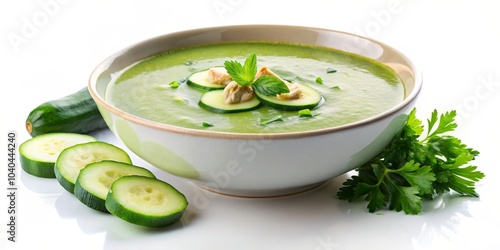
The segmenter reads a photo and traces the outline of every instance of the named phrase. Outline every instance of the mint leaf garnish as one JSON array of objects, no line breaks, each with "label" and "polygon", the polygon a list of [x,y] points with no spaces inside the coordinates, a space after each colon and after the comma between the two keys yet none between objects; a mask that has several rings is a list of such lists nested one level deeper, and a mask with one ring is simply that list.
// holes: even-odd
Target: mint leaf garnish
[{"label": "mint leaf garnish", "polygon": [[273,96],[284,93],[288,93],[290,92],[288,87],[283,81],[278,78],[271,76],[266,75],[259,77],[252,85],[253,89],[267,96]]},{"label": "mint leaf garnish", "polygon": [[243,86],[248,86],[253,83],[255,76],[257,72],[257,59],[255,53],[253,53],[245,60],[244,65],[235,60],[229,61],[225,61],[224,64],[226,71],[231,76],[234,81]]}]

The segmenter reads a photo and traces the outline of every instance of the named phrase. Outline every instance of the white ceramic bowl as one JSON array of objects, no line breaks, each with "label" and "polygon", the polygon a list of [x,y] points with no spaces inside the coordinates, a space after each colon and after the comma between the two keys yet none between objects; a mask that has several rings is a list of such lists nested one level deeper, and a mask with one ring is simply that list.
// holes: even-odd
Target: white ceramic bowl
[{"label": "white ceramic bowl", "polygon": [[[178,32],[155,37],[128,47],[112,55],[99,65],[90,76],[89,89],[109,127],[133,152],[156,167],[191,181],[204,188],[217,192],[237,196],[256,197],[285,195],[303,191],[319,185],[333,177],[343,174],[372,158],[383,149],[400,129],[406,120],[406,116],[413,107],[422,84],[421,75],[409,59],[393,48],[377,41],[347,33],[317,28],[279,25],[243,25],[206,28]],[[321,130],[292,133],[266,134],[246,134],[215,132],[182,128],[149,121],[124,112],[110,105],[104,98],[104,92],[111,79],[113,74],[135,62],[157,53],[188,46],[226,41],[249,41],[251,40],[282,41],[325,46],[359,54],[374,59],[390,66],[396,71],[404,83],[407,97],[400,104],[376,116],[350,124]]]}]

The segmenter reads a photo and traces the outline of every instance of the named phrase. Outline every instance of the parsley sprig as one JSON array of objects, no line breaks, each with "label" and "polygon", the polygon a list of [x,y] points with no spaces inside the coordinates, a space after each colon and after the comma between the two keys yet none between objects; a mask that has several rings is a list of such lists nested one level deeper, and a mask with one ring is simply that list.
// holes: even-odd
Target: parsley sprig
[{"label": "parsley sprig", "polygon": [[233,60],[225,61],[224,66],[229,75],[231,76],[234,81],[243,86],[251,86],[254,90],[259,92],[267,96],[271,96],[280,94],[285,93],[289,93],[289,88],[283,81],[278,78],[270,76],[262,76],[257,79],[255,79],[257,72],[257,58],[255,53],[252,53],[245,61],[243,65],[237,61]]},{"label": "parsley sprig", "polygon": [[384,150],[371,160],[356,169],[357,173],[345,181],[337,194],[338,198],[351,202],[362,197],[368,202],[367,207],[370,213],[387,207],[391,210],[403,211],[407,214],[420,214],[422,206],[422,200],[431,199],[435,196],[452,190],[464,196],[479,197],[475,190],[475,183],[484,177],[484,173],[478,171],[476,166],[468,165],[480,152],[469,148],[457,138],[446,133],[456,130],[457,125],[455,121],[456,111],[447,112],[438,116],[436,109],[432,113],[431,118],[427,120],[427,132],[423,136],[424,128],[421,120],[416,118],[416,109],[412,109],[404,127]]}]

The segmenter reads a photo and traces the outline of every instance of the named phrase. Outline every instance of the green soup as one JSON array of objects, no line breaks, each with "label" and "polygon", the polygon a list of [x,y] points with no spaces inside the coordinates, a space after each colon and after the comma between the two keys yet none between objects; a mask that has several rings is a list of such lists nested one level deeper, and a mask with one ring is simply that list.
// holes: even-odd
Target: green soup
[{"label": "green soup", "polygon": [[[405,91],[402,82],[392,69],[371,59],[340,51],[321,47],[281,43],[226,43],[205,45],[166,52],[135,63],[115,76],[106,91],[106,99],[117,108],[139,117],[153,121],[187,128],[240,133],[279,133],[317,130],[352,123],[378,114],[395,106],[404,99]],[[313,117],[300,117],[297,111],[284,111],[264,106],[252,111],[230,114],[217,114],[200,108],[198,102],[203,92],[186,85],[185,80],[191,73],[217,66],[222,66],[226,60],[235,60],[243,62],[250,53],[256,53],[258,67],[266,66],[286,80],[305,84],[317,90],[324,97],[324,102],[312,110]],[[259,122],[280,115],[282,120],[263,125]],[[170,83],[174,81],[180,82],[179,88],[171,88]],[[206,126],[207,122],[214,126]]]}]

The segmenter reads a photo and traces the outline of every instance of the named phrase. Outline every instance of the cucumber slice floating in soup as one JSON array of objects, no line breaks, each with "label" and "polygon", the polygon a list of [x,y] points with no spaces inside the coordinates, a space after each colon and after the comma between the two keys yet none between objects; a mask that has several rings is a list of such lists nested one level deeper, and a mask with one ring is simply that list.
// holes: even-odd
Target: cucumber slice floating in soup
[{"label": "cucumber slice floating in soup", "polygon": [[257,109],[260,105],[260,101],[254,96],[249,100],[244,102],[228,104],[224,102],[223,97],[223,90],[215,90],[204,93],[201,97],[199,102],[199,106],[207,110],[217,113],[233,113],[249,111]]},{"label": "cucumber slice floating in soup", "polygon": [[63,188],[69,192],[74,194],[75,183],[79,174],[80,170],[90,163],[99,162],[103,160],[110,160],[132,164],[130,157],[123,149],[101,141],[97,141],[74,145],[63,150],[58,157],[54,167],[54,171],[56,178]]},{"label": "cucumber slice floating in soup", "polygon": [[188,203],[186,197],[171,185],[163,181],[149,177],[139,176],[125,176],[116,180],[112,185],[108,193],[105,204],[108,211],[112,214],[128,222],[138,225],[149,227],[162,227],[170,225],[179,220],[187,207]]},{"label": "cucumber slice floating in soup", "polygon": [[260,101],[264,104],[271,107],[278,109],[291,111],[295,111],[305,109],[311,109],[317,106],[322,101],[322,97],[320,93],[311,87],[303,84],[299,84],[302,92],[300,99],[289,99],[291,100],[284,99],[280,99],[275,96],[267,96],[257,91],[256,90],[255,94]]},{"label": "cucumber slice floating in soup", "polygon": [[126,163],[106,160],[88,164],[81,170],[76,181],[74,191],[75,196],[84,204],[93,209],[104,212],[108,212],[105,205],[106,196],[113,182],[123,176],[133,175],[144,176],[155,178],[154,174],[150,170]]},{"label": "cucumber slice floating in soup", "polygon": [[49,178],[55,178],[54,165],[60,153],[66,148],[81,143],[96,141],[96,138],[88,135],[73,133],[48,133],[31,138],[20,145],[19,149],[21,168],[27,173],[38,177]]},{"label": "cucumber slice floating in soup", "polygon": [[[208,75],[209,69],[205,70],[204,70],[196,72],[192,74],[187,78],[187,82],[186,83],[190,86],[197,89],[210,91],[211,90],[224,89],[225,86],[223,85],[211,82],[208,79]],[[219,67],[222,68],[224,67]]]}]

